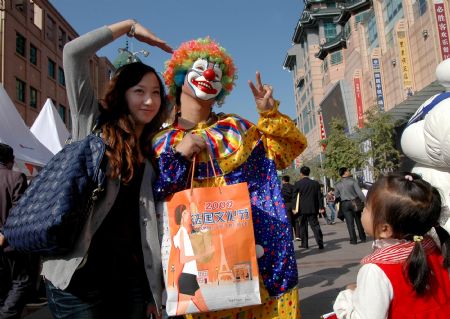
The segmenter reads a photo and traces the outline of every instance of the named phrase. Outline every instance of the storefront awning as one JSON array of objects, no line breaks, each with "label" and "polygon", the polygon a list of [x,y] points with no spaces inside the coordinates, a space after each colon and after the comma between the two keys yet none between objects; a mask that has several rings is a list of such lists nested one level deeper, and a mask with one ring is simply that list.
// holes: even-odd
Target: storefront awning
[{"label": "storefront awning", "polygon": [[436,80],[424,88],[397,105],[393,108],[386,112],[390,114],[392,119],[397,126],[401,125],[408,121],[409,119],[424,102],[432,96],[445,91],[445,88]]}]

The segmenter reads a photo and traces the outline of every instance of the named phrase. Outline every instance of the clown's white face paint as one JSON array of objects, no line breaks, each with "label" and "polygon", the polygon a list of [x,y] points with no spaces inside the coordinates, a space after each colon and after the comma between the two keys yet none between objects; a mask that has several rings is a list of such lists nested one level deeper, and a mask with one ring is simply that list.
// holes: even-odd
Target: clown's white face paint
[{"label": "clown's white face paint", "polygon": [[189,86],[196,98],[203,100],[210,100],[215,98],[221,92],[222,88],[222,71],[217,63],[210,62],[204,58],[198,58],[193,64],[192,69],[189,70],[185,79],[185,83]]}]

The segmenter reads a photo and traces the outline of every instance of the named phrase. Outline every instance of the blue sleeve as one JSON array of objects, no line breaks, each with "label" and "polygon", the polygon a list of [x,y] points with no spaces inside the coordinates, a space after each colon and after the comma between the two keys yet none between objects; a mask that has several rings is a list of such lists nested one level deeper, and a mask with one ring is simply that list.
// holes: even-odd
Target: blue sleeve
[{"label": "blue sleeve", "polygon": [[159,173],[157,178],[153,185],[154,196],[157,201],[161,201],[174,193],[185,189],[189,172],[189,169],[191,162],[184,157],[179,153],[175,153],[171,148],[169,151],[161,153],[160,157],[158,158],[157,167]]}]

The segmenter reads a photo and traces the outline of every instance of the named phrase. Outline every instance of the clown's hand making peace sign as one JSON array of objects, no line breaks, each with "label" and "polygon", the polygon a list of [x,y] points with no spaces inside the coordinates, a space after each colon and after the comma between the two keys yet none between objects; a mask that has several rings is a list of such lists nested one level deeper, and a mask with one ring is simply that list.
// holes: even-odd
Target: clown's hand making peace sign
[{"label": "clown's hand making peace sign", "polygon": [[275,101],[272,96],[273,92],[272,86],[267,84],[262,84],[260,72],[256,72],[256,88],[252,81],[249,80],[248,82],[254,96],[257,108],[259,112],[269,111],[275,107]]}]

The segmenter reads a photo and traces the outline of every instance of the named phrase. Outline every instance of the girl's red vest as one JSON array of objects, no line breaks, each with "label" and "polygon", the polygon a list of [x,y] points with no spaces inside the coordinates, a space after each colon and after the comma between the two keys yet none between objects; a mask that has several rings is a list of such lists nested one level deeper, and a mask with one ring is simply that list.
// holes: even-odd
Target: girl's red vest
[{"label": "girl's red vest", "polygon": [[448,270],[443,267],[443,259],[439,251],[435,250],[427,256],[431,274],[429,284],[430,287],[424,295],[418,296],[406,277],[401,263],[392,264],[380,263],[376,263],[384,272],[387,276],[392,284],[394,296],[389,311],[388,319],[405,319],[409,318],[420,319],[446,319],[450,318],[450,282]]}]

